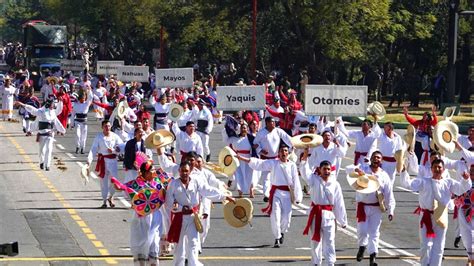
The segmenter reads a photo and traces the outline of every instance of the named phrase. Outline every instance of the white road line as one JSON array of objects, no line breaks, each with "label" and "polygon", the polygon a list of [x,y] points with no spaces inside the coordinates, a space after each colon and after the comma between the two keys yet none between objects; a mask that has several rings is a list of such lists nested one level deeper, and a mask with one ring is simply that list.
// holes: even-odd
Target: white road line
[{"label": "white road line", "polygon": [[411,190],[407,189],[403,187],[397,186],[396,188],[400,189],[401,190],[409,192],[415,195],[417,195],[420,193],[416,192],[415,192]]},{"label": "white road line", "polygon": [[116,197],[125,207],[130,208],[131,206],[131,205],[127,200],[126,201],[124,197],[120,196],[118,197]]},{"label": "white road line", "polygon": [[78,158],[70,153],[65,153],[66,155],[72,159],[75,159]]},{"label": "white road line", "polygon": [[65,150],[65,147],[64,146],[60,144],[56,144],[57,147],[62,150]]}]

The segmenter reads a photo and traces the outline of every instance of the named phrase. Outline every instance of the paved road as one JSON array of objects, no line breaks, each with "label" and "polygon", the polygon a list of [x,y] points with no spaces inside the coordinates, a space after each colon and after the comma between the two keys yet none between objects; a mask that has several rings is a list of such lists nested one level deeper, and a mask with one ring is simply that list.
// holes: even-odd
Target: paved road
[{"label": "paved road", "polygon": [[[20,253],[17,257],[8,257],[0,258],[0,265],[94,265],[113,264],[132,265],[129,247],[129,239],[130,213],[125,202],[118,201],[115,209],[97,209],[101,204],[99,184],[96,178],[86,185],[83,184],[79,174],[80,164],[86,161],[86,155],[74,154],[75,147],[73,130],[69,130],[66,136],[58,137],[53,155],[66,163],[68,169],[64,172],[54,167],[48,173],[38,168],[38,147],[33,137],[25,137],[21,130],[21,124],[2,122],[0,124],[0,146],[3,151],[0,162],[0,234],[0,242],[19,241]],[[215,203],[212,215],[212,226],[200,259],[207,265],[310,265],[309,238],[301,235],[306,221],[306,210],[310,202],[306,195],[301,206],[294,206],[293,218],[289,234],[285,234],[285,243],[279,250],[272,247],[274,241],[269,224],[269,218],[261,214],[259,210],[264,206],[260,192],[253,200],[255,211],[252,227],[237,229],[228,226],[223,219],[222,207],[221,203]],[[397,202],[394,221],[390,223],[385,216],[382,224],[381,235],[380,265],[417,265],[418,247],[418,217],[412,214],[417,204],[417,194],[402,189],[396,184],[395,195]],[[368,258],[361,263],[356,263],[354,257],[357,252],[354,193],[345,180],[345,172],[341,171],[338,178],[342,186],[349,219],[349,226],[345,229],[338,228],[336,239],[338,264],[368,265]],[[464,249],[454,249],[453,244],[453,227],[449,227],[447,237],[444,265],[465,265]],[[220,133],[223,125],[217,125],[211,135],[212,161],[216,161],[218,152],[223,146]],[[91,120],[89,128],[88,147],[99,128],[97,122]],[[172,265],[168,258],[162,258],[161,265]],[[344,158],[343,167],[351,162],[351,158]],[[352,154],[354,148],[350,148],[348,155]]]}]

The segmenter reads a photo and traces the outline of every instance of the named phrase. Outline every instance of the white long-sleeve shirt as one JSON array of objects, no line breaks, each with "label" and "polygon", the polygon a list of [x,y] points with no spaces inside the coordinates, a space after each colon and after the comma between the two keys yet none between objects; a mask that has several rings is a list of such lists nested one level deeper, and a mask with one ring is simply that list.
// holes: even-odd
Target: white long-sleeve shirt
[{"label": "white long-sleeve shirt", "polygon": [[168,113],[171,105],[171,103],[169,103],[161,104],[161,103],[156,101],[154,96],[150,96],[149,103],[154,107],[155,111],[155,113]]},{"label": "white long-sleeve shirt", "polygon": [[468,149],[472,147],[473,146],[474,146],[472,142],[469,140],[469,136],[467,135],[460,135],[457,140],[462,147],[466,149]]},{"label": "white long-sleeve shirt", "polygon": [[187,153],[187,152],[194,151],[200,155],[203,156],[204,152],[203,151],[203,147],[201,139],[197,133],[192,133],[194,134],[189,135],[184,131],[180,130],[177,124],[173,124],[173,131],[176,137],[176,147],[179,151]]},{"label": "white long-sleeve shirt", "polygon": [[270,132],[265,128],[263,128],[258,131],[253,143],[258,145],[257,149],[257,153],[259,153],[263,150],[266,150],[268,153],[264,156],[271,157],[276,157],[278,154],[280,141],[286,142],[284,143],[289,146],[290,150],[292,147],[291,140],[289,135],[286,132],[279,128],[275,128]]},{"label": "white long-sleeve shirt", "polygon": [[185,110],[181,117],[179,118],[177,122],[179,127],[184,127],[188,121],[192,121],[193,119],[196,115],[199,110],[198,109],[195,105],[193,108],[194,109],[189,109]]},{"label": "white long-sleeve shirt", "polygon": [[31,114],[37,117],[37,123],[35,123],[32,127],[32,131],[36,131],[36,130],[41,134],[52,132],[55,132],[51,129],[39,129],[39,123],[41,122],[52,123],[55,130],[65,134],[66,130],[58,119],[57,116],[57,112],[55,109],[51,109],[43,107],[39,108],[35,108],[34,106],[28,105],[24,105],[25,109]]},{"label": "white long-sleeve shirt", "polygon": [[375,151],[377,144],[377,140],[381,134],[381,130],[377,123],[373,127],[365,137],[364,133],[360,130],[347,130],[344,124],[341,119],[338,128],[339,130],[350,139],[355,140],[356,144],[355,148],[355,152],[367,152],[366,158],[370,158],[372,152]]},{"label": "white long-sleeve shirt", "polygon": [[333,142],[330,142],[327,148],[322,145],[320,145],[311,149],[309,153],[311,154],[311,155],[308,160],[309,164],[312,169],[315,167],[319,166],[320,163],[325,160],[330,161],[331,165],[335,166],[337,157],[343,158],[345,154],[345,150],[343,145],[336,146]]},{"label": "white long-sleeve shirt", "polygon": [[[89,164],[92,162],[94,157],[99,153],[103,155],[118,154],[115,150],[115,148],[119,145],[123,143],[122,139],[116,134],[112,132],[109,133],[109,136],[104,136],[103,132],[99,132],[95,137],[88,155],[88,160]],[[109,152],[108,149],[112,149],[112,153]]]},{"label": "white long-sleeve shirt", "polygon": [[[245,137],[231,137],[229,138],[224,128],[222,131],[223,140],[226,145],[232,145],[233,150],[240,154],[240,155],[244,157],[249,158],[251,157],[252,148],[249,140],[247,136]],[[238,151],[249,151],[249,153],[245,152],[243,153]]]},{"label": "white long-sleeve shirt", "polygon": [[[295,199],[296,202],[301,202],[303,196],[300,181],[298,175],[297,167],[295,163],[290,161],[284,162],[279,161],[281,160],[276,159],[262,160],[255,157],[250,158],[249,166],[255,170],[266,171],[270,171],[270,181],[272,185],[277,186],[288,186],[293,188]],[[280,193],[284,193],[283,191]]]},{"label": "white long-sleeve shirt", "polygon": [[433,210],[433,204],[435,199],[439,202],[445,206],[447,206],[451,198],[451,194],[461,195],[470,189],[472,184],[470,179],[463,179],[459,181],[449,178],[442,178],[438,180],[430,178],[419,178],[411,179],[406,171],[405,171],[400,174],[401,185],[406,188],[415,191],[419,191],[419,206],[423,209]]},{"label": "white long-sleeve shirt", "polygon": [[16,87],[12,85],[11,85],[7,87],[4,85],[3,85],[0,90],[4,98],[12,98],[13,100],[13,96],[16,94],[18,94],[18,91]]},{"label": "white long-sleeve shirt", "polygon": [[331,221],[331,220],[335,219],[343,226],[347,225],[347,217],[344,200],[341,187],[334,174],[331,174],[326,183],[319,175],[314,174],[311,170],[307,161],[302,161],[300,165],[300,172],[302,176],[306,180],[307,184],[311,187],[311,198],[312,202],[316,205],[333,205],[333,211],[322,210],[323,221],[327,220]]},{"label": "white long-sleeve shirt", "polygon": [[[376,177],[380,185],[378,192],[382,193],[384,197],[384,202],[388,212],[388,213],[393,216],[396,204],[393,192],[393,188],[392,184],[388,175],[380,166],[375,174],[371,169],[369,164],[363,164],[358,167],[360,170],[369,175],[372,175]],[[362,193],[356,192],[356,202],[371,203],[375,203],[379,201],[376,194],[377,192],[369,193]],[[354,172],[356,166],[352,165],[346,166],[346,172],[349,173]]]},{"label": "white long-sleeve shirt", "polygon": [[93,92],[90,90],[88,90],[87,95],[87,100],[82,103],[78,101],[75,101],[73,104],[72,117],[74,118],[76,114],[87,114],[91,105],[93,101]]},{"label": "white long-sleeve shirt", "polygon": [[196,130],[200,129],[199,128],[200,120],[207,121],[207,125],[204,130],[204,133],[208,134],[212,131],[214,124],[213,125],[213,120],[214,120],[211,112],[207,107],[203,106],[202,110],[198,110],[198,112],[194,114],[193,121],[195,122]]},{"label": "white long-sleeve shirt", "polygon": [[384,157],[394,157],[394,155],[396,151],[404,149],[404,143],[401,137],[397,133],[393,132],[394,136],[393,138],[388,137],[385,133],[386,132],[382,132],[378,139],[378,148]]}]

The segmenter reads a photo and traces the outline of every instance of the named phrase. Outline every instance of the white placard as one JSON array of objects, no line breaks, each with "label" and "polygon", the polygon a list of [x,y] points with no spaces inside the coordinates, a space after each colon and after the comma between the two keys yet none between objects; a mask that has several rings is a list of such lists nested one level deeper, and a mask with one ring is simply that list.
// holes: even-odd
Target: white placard
[{"label": "white placard", "polygon": [[134,81],[141,82],[148,82],[149,74],[149,67],[147,66],[118,66],[117,71],[118,69],[117,78],[118,80],[128,82]]},{"label": "white placard", "polygon": [[193,72],[193,68],[171,68],[169,69],[155,69],[155,75],[156,85],[159,87],[192,87],[194,81]]},{"label": "white placard", "polygon": [[305,110],[306,114],[315,115],[338,116],[361,116],[365,117],[367,114],[367,86],[337,85],[306,85],[305,98]]},{"label": "white placard", "polygon": [[81,72],[85,69],[84,62],[85,61],[79,60],[74,60],[62,59],[60,62],[61,66],[61,70],[68,71],[77,72]]},{"label": "white placard", "polygon": [[262,86],[217,86],[217,109],[225,111],[255,110],[261,110],[265,109],[265,88]]},{"label": "white placard", "polygon": [[118,66],[122,66],[124,65],[124,61],[97,61],[96,72],[97,75],[107,75],[105,76],[113,75],[117,75],[118,73]]}]

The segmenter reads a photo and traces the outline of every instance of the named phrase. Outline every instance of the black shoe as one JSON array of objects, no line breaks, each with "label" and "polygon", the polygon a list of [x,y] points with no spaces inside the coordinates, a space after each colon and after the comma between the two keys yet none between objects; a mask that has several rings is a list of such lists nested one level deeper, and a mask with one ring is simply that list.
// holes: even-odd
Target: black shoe
[{"label": "black shoe", "polygon": [[210,154],[206,156],[206,162],[209,162],[210,160],[211,155]]},{"label": "black shoe", "polygon": [[45,167],[45,171],[50,171],[50,168],[49,167]]},{"label": "black shoe", "polygon": [[454,245],[455,248],[459,248],[460,246],[461,236],[459,236],[455,238]]},{"label": "black shoe", "polygon": [[284,235],[285,234],[281,233],[281,238],[279,240],[280,244],[283,244],[284,242]]},{"label": "black shoe", "polygon": [[78,154],[79,150],[79,147],[76,147],[75,153]]},{"label": "black shoe", "polygon": [[44,164],[42,163],[40,163],[40,169],[44,169]]},{"label": "black shoe", "polygon": [[227,183],[228,188],[230,188],[232,186],[232,182],[230,179]]},{"label": "black shoe", "polygon": [[83,154],[84,154],[84,151],[82,147],[80,153]]},{"label": "black shoe", "polygon": [[26,133],[26,128],[23,127],[23,132]]},{"label": "black shoe", "polygon": [[376,258],[377,253],[376,255],[376,253],[372,253],[371,255],[370,253],[370,260],[369,265],[372,266],[377,266],[377,264],[375,260]]},{"label": "black shoe", "polygon": [[274,246],[272,247],[276,248],[280,248],[280,243],[279,239],[276,239],[275,242]]},{"label": "black shoe", "polygon": [[265,196],[263,199],[264,202],[268,202],[269,200],[269,198]]},{"label": "black shoe", "polygon": [[360,262],[363,259],[365,250],[367,248],[364,246],[360,246],[358,252],[356,256],[356,260]]}]

